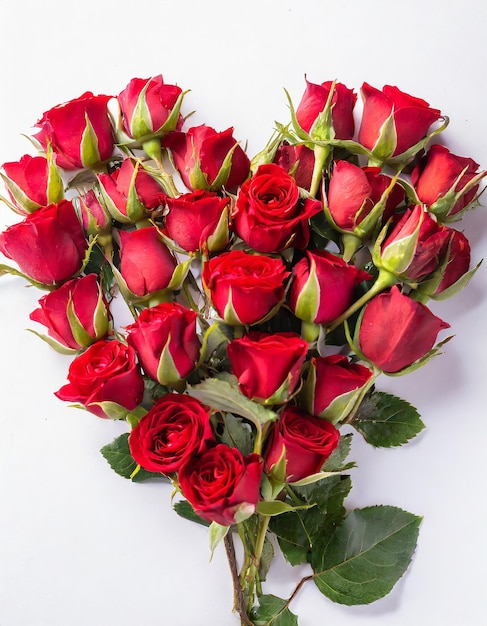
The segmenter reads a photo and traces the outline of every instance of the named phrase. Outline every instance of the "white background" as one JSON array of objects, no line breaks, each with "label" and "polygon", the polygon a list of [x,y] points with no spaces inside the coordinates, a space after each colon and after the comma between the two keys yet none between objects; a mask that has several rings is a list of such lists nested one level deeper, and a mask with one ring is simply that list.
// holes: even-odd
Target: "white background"
[{"label": "white background", "polygon": [[[407,2],[304,0],[225,2],[211,1],[72,2],[0,0],[0,163],[18,159],[31,148],[20,133],[27,133],[45,110],[88,91],[117,95],[131,78],[163,74],[166,81],[191,89],[184,111],[196,110],[195,123],[206,123],[221,130],[234,125],[237,138],[248,142],[251,155],[258,151],[270,136],[274,120],[288,122],[284,86],[297,104],[304,88],[304,73],[315,83],[336,78],[357,91],[365,80],[378,88],[388,83],[426,100],[452,119],[443,138],[455,153],[471,157],[487,169],[486,0],[455,2],[412,0]],[[218,550],[210,564],[206,530],[180,519],[171,509],[169,485],[135,485],[115,475],[97,451],[122,431],[122,426],[67,407],[52,395],[64,382],[70,357],[60,357],[24,328],[35,326],[27,319],[41,293],[11,276],[0,278],[0,626],[230,626],[238,621],[231,613],[232,592],[223,549]],[[428,624],[486,626],[487,558],[486,550],[487,510],[485,492],[487,264],[481,267],[471,284],[458,297],[434,307],[435,312],[450,323],[455,337],[442,355],[412,376],[379,380],[379,387],[394,392],[419,408],[428,429],[410,445],[394,450],[375,450],[356,437],[352,455],[360,467],[353,472],[354,488],[348,502],[350,508],[381,503],[400,506],[424,517],[418,548],[411,569],[387,598],[370,606],[348,608],[330,603],[309,582],[290,608],[300,616],[300,626],[399,626]],[[477,261],[487,253],[486,208],[479,208],[462,222]],[[290,570],[279,557],[272,566],[267,592],[287,597],[305,569]],[[0,228],[18,219],[5,207],[0,209]]]}]

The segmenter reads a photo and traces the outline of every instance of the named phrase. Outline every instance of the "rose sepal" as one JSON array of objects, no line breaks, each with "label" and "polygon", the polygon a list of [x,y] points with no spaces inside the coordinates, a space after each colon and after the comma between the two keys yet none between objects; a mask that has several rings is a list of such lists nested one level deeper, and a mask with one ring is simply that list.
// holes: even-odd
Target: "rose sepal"
[{"label": "rose sepal", "polygon": [[55,284],[48,284],[42,283],[31,278],[27,275],[20,271],[10,266],[4,264],[0,264],[0,277],[6,274],[22,277],[27,281],[33,286],[43,290],[52,291],[58,286]]},{"label": "rose sepal", "polygon": [[428,211],[434,214],[440,223],[452,223],[460,220],[463,216],[471,207],[474,202],[478,200],[481,192],[467,205],[459,211],[451,215],[450,212],[463,195],[478,184],[487,174],[487,170],[481,172],[476,175],[466,184],[462,188],[455,192],[456,187],[468,170],[468,166],[461,172],[452,186],[447,193],[436,200],[432,205],[428,207]]},{"label": "rose sepal", "polygon": [[64,355],[73,355],[80,354],[81,350],[72,349],[65,346],[55,340],[47,335],[38,332],[32,329],[25,329],[30,332],[42,340],[58,353]]},{"label": "rose sepal", "polygon": [[372,259],[375,266],[380,270],[384,270],[396,276],[400,276],[408,268],[412,261],[416,251],[421,226],[425,214],[423,210],[419,215],[418,223],[411,234],[388,245],[384,251],[380,248],[387,234],[389,224],[385,225],[379,234],[374,244],[372,252]]},{"label": "rose sepal", "polygon": [[419,284],[417,288],[410,293],[411,298],[417,301],[424,303],[424,300],[431,299],[437,301],[442,301],[447,299],[460,292],[470,281],[479,268],[483,261],[482,260],[473,268],[464,274],[454,283],[436,295],[435,290],[440,284],[448,262],[448,254],[441,272],[438,272],[438,275],[433,278]]},{"label": "rose sepal", "polygon": [[[137,407],[134,409],[130,410],[115,402],[111,401],[104,401],[100,402],[91,402],[85,406],[77,404],[67,405],[76,408],[82,408],[88,411],[88,407],[96,406],[100,407],[108,418],[114,420],[128,420],[130,415],[133,415],[140,418],[147,412],[143,407]],[[139,408],[143,413],[138,413]]]}]

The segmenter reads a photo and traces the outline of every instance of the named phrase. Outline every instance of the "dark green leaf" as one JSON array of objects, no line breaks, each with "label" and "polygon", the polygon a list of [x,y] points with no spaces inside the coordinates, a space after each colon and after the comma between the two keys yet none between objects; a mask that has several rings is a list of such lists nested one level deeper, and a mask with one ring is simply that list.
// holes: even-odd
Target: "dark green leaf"
[{"label": "dark green leaf", "polygon": [[132,478],[133,482],[141,482],[153,478],[161,478],[161,474],[149,472],[141,468],[134,474],[138,466],[131,456],[128,441],[129,433],[124,433],[118,437],[112,442],[106,445],[101,449],[101,453],[114,471],[121,476],[128,479]]},{"label": "dark green leaf", "polygon": [[270,594],[259,597],[259,606],[252,609],[251,616],[254,626],[298,626],[297,616],[290,611],[287,607],[287,601],[276,596]]},{"label": "dark green leaf", "polygon": [[340,436],[339,444],[338,446],[327,459],[322,467],[322,471],[339,471],[350,468],[354,464],[344,464],[345,459],[347,458],[351,450],[352,438],[352,434],[351,433]]},{"label": "dark green leaf", "polygon": [[181,500],[183,501],[176,502],[173,507],[177,514],[186,519],[200,524],[209,527],[210,523],[198,516],[189,502],[185,500]]},{"label": "dark green leaf", "polygon": [[264,543],[259,565],[258,573],[260,582],[264,582],[275,554],[273,545],[266,536]]},{"label": "dark green leaf", "polygon": [[407,402],[393,395],[382,392],[374,392],[362,402],[352,424],[364,437],[368,443],[376,447],[388,447],[399,446],[406,443],[415,436],[425,427],[416,409]]},{"label": "dark green leaf", "polygon": [[311,562],[314,573],[314,581],[320,591],[333,601],[347,605],[368,604],[388,594],[405,572],[410,562],[416,546],[421,518],[398,508],[390,506],[376,506],[352,511],[331,537],[313,545]]},{"label": "dark green leaf", "polygon": [[247,455],[251,453],[253,449],[253,441],[251,429],[249,424],[229,413],[222,413],[222,423],[218,432],[220,441],[231,447],[239,449],[242,454]]}]

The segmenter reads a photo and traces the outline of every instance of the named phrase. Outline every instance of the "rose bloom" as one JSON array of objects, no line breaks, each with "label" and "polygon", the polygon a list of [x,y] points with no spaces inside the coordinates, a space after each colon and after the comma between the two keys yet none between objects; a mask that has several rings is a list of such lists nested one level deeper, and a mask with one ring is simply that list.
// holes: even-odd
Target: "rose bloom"
[{"label": "rose bloom", "polygon": [[180,470],[178,477],[180,488],[184,496],[190,503],[198,515],[209,522],[215,522],[224,526],[229,526],[250,516],[254,513],[260,497],[260,484],[263,466],[261,458],[254,453],[244,457],[237,448],[231,448],[223,444],[219,444],[193,456]]},{"label": "rose bloom", "polygon": [[[332,108],[331,112],[333,128],[335,133],[335,138],[343,140],[352,139],[354,134],[354,126],[353,109],[355,105],[357,97],[353,90],[348,88],[341,83],[336,83],[335,85],[331,103]],[[296,117],[299,124],[307,133],[313,134],[313,128],[320,113],[324,110],[332,85],[332,81],[328,81],[321,84],[314,84],[306,80],[306,89],[299,105],[296,111]]]},{"label": "rose bloom", "polygon": [[129,445],[131,454],[138,465],[151,472],[159,472],[166,474],[177,472],[193,455],[203,451],[214,438],[211,427],[209,410],[196,399],[189,396],[177,393],[168,393],[157,401],[146,415],[142,417],[129,436]]},{"label": "rose bloom", "polygon": [[[403,92],[396,87],[387,85],[380,91],[364,82],[361,91],[364,102],[364,106],[358,141],[364,146],[373,152],[376,157],[382,160],[394,157],[405,152],[426,136],[431,125],[441,117],[441,111],[431,108],[427,102]],[[386,122],[392,114],[393,127],[390,131]]]},{"label": "rose bloom", "polygon": [[358,347],[367,360],[386,373],[394,373],[399,372],[423,357],[429,352],[434,345],[438,333],[443,329],[449,328],[449,324],[437,317],[425,306],[413,300],[408,296],[401,293],[398,286],[394,286],[391,290],[376,296],[365,306],[358,331]]},{"label": "rose bloom", "polygon": [[[173,132],[165,138],[164,145],[170,149],[177,169],[186,187],[191,190],[202,189],[215,191],[224,187],[228,190],[234,190],[247,178],[250,168],[250,162],[246,154],[233,137],[233,127],[219,133],[207,125],[201,125],[189,129],[186,133],[180,132]],[[233,150],[230,161],[221,171],[226,158]]]},{"label": "rose bloom", "polygon": [[136,222],[147,217],[151,211],[160,206],[162,189],[155,179],[131,159],[127,158],[123,162],[120,168],[109,174],[99,174],[98,178],[102,195],[108,210],[115,219],[123,223]]},{"label": "rose bloom", "polygon": [[169,211],[165,219],[165,228],[169,237],[175,241],[180,247],[189,252],[195,252],[206,248],[210,251],[220,251],[227,245],[229,237],[229,229],[228,225],[230,198],[222,198],[215,193],[201,190],[181,195],[175,198],[166,197],[165,201]]},{"label": "rose bloom", "polygon": [[304,188],[309,191],[311,185],[315,159],[314,152],[303,144],[297,145],[291,145],[283,141],[279,146],[274,157],[274,163],[282,168],[293,177],[298,187]]},{"label": "rose bloom", "polygon": [[98,198],[93,189],[89,189],[84,195],[77,198],[77,205],[82,222],[83,228],[88,235],[106,234],[111,233],[113,222],[113,218],[104,206],[99,202]]},{"label": "rose bloom", "polygon": [[78,98],[57,106],[47,111],[36,125],[41,129],[35,136],[45,150],[49,143],[56,156],[56,161],[59,166],[67,170],[86,168],[95,168],[112,156],[114,145],[114,136],[108,112],[108,106],[111,96],[101,95],[94,96],[92,92],[87,92]]},{"label": "rose bloom", "polygon": [[320,471],[325,461],[336,448],[339,441],[339,431],[327,420],[306,414],[296,407],[286,406],[279,419],[275,422],[273,431],[264,455],[266,471],[270,470],[281,458],[284,451],[286,463],[286,477],[288,482],[296,482]]},{"label": "rose bloom", "polygon": [[328,324],[339,316],[352,304],[354,288],[361,282],[371,278],[371,275],[352,264],[348,264],[341,257],[322,250],[308,250],[305,257],[298,261],[293,269],[293,276],[288,296],[290,308],[299,319],[320,324]]},{"label": "rose bloom", "polygon": [[0,234],[0,250],[3,254],[17,263],[21,271],[35,281],[49,285],[65,281],[81,269],[88,245],[81,225],[71,202],[63,199],[61,202],[41,208],[28,215],[22,222],[12,225]]},{"label": "rose bloom", "polygon": [[[349,162],[340,160],[335,164],[330,182],[327,199],[329,212],[336,225],[342,230],[366,236],[378,225],[374,223],[365,233],[361,232],[360,225],[376,205],[391,182],[391,178],[381,173],[381,169],[377,167],[365,167],[361,168]],[[404,200],[405,192],[398,182],[393,188],[387,199],[384,212],[380,218],[380,222],[385,223],[392,214],[397,206]]]},{"label": "rose bloom", "polygon": [[143,368],[146,374],[163,385],[172,386],[179,384],[184,379],[195,369],[199,359],[200,351],[200,342],[197,335],[196,327],[197,313],[175,302],[171,302],[144,309],[140,314],[136,322],[127,327],[127,341],[136,350]]},{"label": "rose bloom", "polygon": [[87,410],[99,417],[109,417],[102,407],[98,403],[106,402],[115,403],[130,411],[137,407],[142,400],[144,389],[143,379],[136,358],[134,349],[116,340],[102,340],[92,345],[72,362],[69,368],[68,377],[69,383],[54,394],[63,401],[76,402],[82,404]]},{"label": "rose bloom", "polygon": [[232,216],[235,231],[250,247],[259,252],[276,252],[288,247],[305,248],[309,240],[309,227],[308,220],[322,209],[321,202],[310,198],[302,201],[299,196],[299,190],[293,178],[277,165],[273,164],[260,165],[254,175],[241,186],[237,197],[235,209]]},{"label": "rose bloom", "polygon": [[17,162],[10,162],[2,164],[5,173],[2,177],[11,200],[20,213],[27,214],[44,206],[61,201],[64,196],[63,183],[58,170],[53,162],[51,165],[45,156],[35,156],[25,155]]},{"label": "rose bloom", "polygon": [[80,350],[103,338],[108,333],[110,326],[110,316],[107,303],[95,273],[89,275],[68,281],[54,291],[42,297],[39,301],[40,308],[33,311],[30,315],[30,319],[46,326],[49,336],[62,345],[72,350]]},{"label": "rose bloom", "polygon": [[471,255],[470,246],[468,240],[463,233],[454,229],[449,229],[450,235],[446,248],[447,250],[447,259],[444,260],[445,266],[440,283],[435,290],[434,295],[440,294],[459,280],[463,275],[467,273],[470,265]]},{"label": "rose bloom", "polygon": [[311,361],[307,379],[300,397],[304,402],[306,410],[313,415],[330,420],[333,424],[346,418],[359,394],[372,377],[372,370],[358,363],[353,362],[345,355],[336,354],[325,357],[313,357]]},{"label": "rose bloom", "polygon": [[[182,91],[180,87],[174,85],[164,84],[162,74],[148,79],[133,78],[122,92],[117,97],[121,110],[123,127],[125,131],[132,139],[146,139],[152,135],[158,134],[167,122],[170,115]],[[181,116],[177,116],[174,127],[166,129],[173,131],[177,124],[182,122]]]},{"label": "rose bloom", "polygon": [[259,255],[254,255],[238,250],[234,250],[220,254],[204,263],[202,277],[205,288],[209,290],[213,305],[225,322],[234,325],[251,325],[262,321],[277,310],[285,295],[285,281],[289,275],[284,264],[280,259]]},{"label": "rose bloom", "polygon": [[[415,281],[421,280],[439,268],[441,264],[445,249],[450,233],[448,228],[438,224],[422,205],[417,205],[412,209],[408,209],[381,246],[381,265],[389,272],[400,275],[404,280]],[[418,226],[419,231],[412,256],[408,259],[404,251],[406,240],[416,237]]]},{"label": "rose bloom", "polygon": [[120,272],[128,287],[133,294],[140,297],[168,288],[178,263],[176,259],[165,244],[156,228],[151,226],[130,231],[120,231]]},{"label": "rose bloom", "polygon": [[227,349],[233,373],[238,377],[239,388],[246,397],[259,401],[272,400],[272,403],[281,403],[287,401],[294,391],[300,379],[301,370],[308,352],[308,343],[297,334],[292,332],[283,332],[270,334],[259,332],[250,332],[242,338],[233,340],[228,344]]},{"label": "rose bloom", "polygon": [[[455,155],[444,146],[436,144],[431,146],[425,157],[421,159],[414,168],[411,174],[411,181],[416,190],[419,199],[429,207],[441,209],[442,218],[453,216],[467,207],[474,200],[480,184],[467,187],[472,180],[478,176],[479,165],[472,159]],[[446,199],[447,194],[452,194],[462,193],[457,201],[453,198]],[[486,170],[483,175],[487,174]]]}]

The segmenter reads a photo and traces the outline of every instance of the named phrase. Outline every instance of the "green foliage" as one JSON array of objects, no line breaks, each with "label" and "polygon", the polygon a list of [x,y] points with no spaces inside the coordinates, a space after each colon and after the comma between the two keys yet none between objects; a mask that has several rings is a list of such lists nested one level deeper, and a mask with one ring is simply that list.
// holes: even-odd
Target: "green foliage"
[{"label": "green foliage", "polygon": [[181,517],[190,521],[209,527],[210,523],[198,516],[189,502],[185,500],[180,501],[175,503],[173,507],[177,514]]},{"label": "green foliage", "polygon": [[250,616],[254,626],[298,626],[297,616],[290,611],[287,607],[287,601],[273,595],[270,594],[259,597],[259,606],[252,609]]},{"label": "green foliage", "polygon": [[331,537],[322,536],[313,546],[311,562],[314,573],[314,581],[321,593],[337,603],[348,605],[367,604],[377,600],[388,594],[407,569],[415,550],[421,518],[395,507],[389,506],[375,506],[351,512]]},{"label": "green foliage", "polygon": [[425,426],[421,419],[417,410],[407,402],[393,395],[382,392],[374,392],[362,402],[352,424],[364,437],[368,443],[376,447],[388,447],[399,446],[406,443],[417,435]]},{"label": "green foliage", "polygon": [[160,478],[162,475],[158,473],[153,473],[146,470],[137,465],[130,453],[128,441],[129,433],[124,433],[102,448],[101,453],[111,467],[116,473],[125,478],[130,479],[134,482],[141,482],[153,478]]}]

